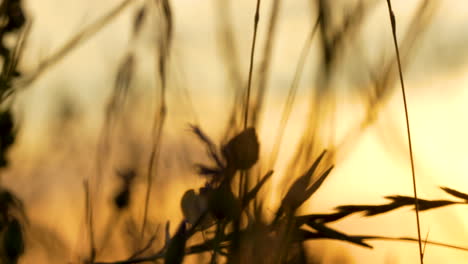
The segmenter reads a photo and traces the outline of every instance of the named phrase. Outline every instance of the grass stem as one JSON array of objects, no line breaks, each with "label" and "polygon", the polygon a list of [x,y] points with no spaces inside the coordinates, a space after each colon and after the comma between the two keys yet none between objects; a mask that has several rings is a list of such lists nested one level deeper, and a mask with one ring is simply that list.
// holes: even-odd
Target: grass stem
[{"label": "grass stem", "polygon": [[394,13],[391,4],[391,0],[387,0],[389,15],[391,23],[393,40],[397,57],[398,69],[401,87],[404,106],[407,132],[410,159],[412,176],[413,184],[413,188],[415,203],[415,211],[417,224],[418,242],[419,247],[420,263],[423,264],[423,250],[422,246],[421,233],[419,211],[419,206],[417,194],[417,188],[415,170],[413,154],[412,146],[411,133],[409,121],[409,117],[407,104],[406,93],[402,71],[399,51],[396,33],[396,21]]},{"label": "grass stem", "polygon": [[257,0],[255,15],[254,21],[254,25],[253,38],[251,48],[250,60],[249,71],[247,88],[245,102],[244,123],[244,129],[246,129],[248,124],[249,109],[252,80],[254,59],[257,35],[258,23],[259,23],[260,11],[261,0]]}]

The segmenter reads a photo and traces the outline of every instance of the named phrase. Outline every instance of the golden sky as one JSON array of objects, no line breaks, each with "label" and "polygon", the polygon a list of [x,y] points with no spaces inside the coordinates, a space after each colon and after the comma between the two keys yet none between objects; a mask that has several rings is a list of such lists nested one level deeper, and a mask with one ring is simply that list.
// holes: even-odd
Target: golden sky
[{"label": "golden sky", "polygon": [[[434,199],[445,197],[439,186],[446,186],[467,192],[468,153],[468,124],[468,74],[468,19],[468,4],[460,0],[442,0],[427,34],[413,56],[405,74],[419,193],[421,197]],[[25,151],[33,145],[41,147],[37,134],[48,133],[50,116],[53,114],[55,95],[65,93],[78,101],[84,116],[81,130],[94,132],[99,128],[105,101],[112,87],[118,64],[130,47],[130,23],[137,5],[132,5],[106,28],[71,53],[18,96],[18,107],[22,120],[22,142],[19,148]],[[169,93],[169,123],[174,131],[185,131],[186,125],[197,116],[201,125],[218,137],[221,129],[219,124],[225,122],[229,95],[226,91],[228,85],[217,43],[214,1],[174,0],[175,32],[173,55],[171,63],[171,85]],[[412,195],[412,188],[401,94],[398,87],[379,113],[377,121],[360,136],[337,166],[335,171],[305,211],[329,211],[339,204],[375,204],[384,202],[383,196],[395,194]],[[34,69],[38,62],[49,56],[71,37],[118,3],[114,0],[87,0],[75,1],[49,0],[33,1],[26,1],[26,9],[33,19],[32,31],[22,66],[26,72]],[[268,98],[265,127],[277,127],[279,117],[301,48],[311,24],[310,9],[306,0],[283,1],[277,41],[272,59],[271,92]],[[424,237],[429,231],[429,239],[468,247],[465,208],[461,206],[440,209],[422,214],[422,232]],[[409,210],[400,210],[384,216],[370,219],[351,217],[336,225],[351,234],[374,234],[417,237],[414,213]],[[325,252],[331,255],[345,249],[355,263],[416,263],[418,258],[417,243],[375,242],[373,251],[343,244],[327,243],[333,246]],[[365,25],[363,39],[365,54],[372,59],[380,50],[389,56],[394,55],[386,6],[382,0]],[[245,76],[247,75],[254,1],[238,0],[232,4],[233,25]],[[353,96],[362,88],[359,82],[360,65],[346,65],[352,74],[344,75],[338,89],[346,94],[340,101],[340,122],[351,124],[359,119],[361,103],[359,96]],[[139,61],[136,90],[152,98],[154,81],[153,71],[154,58],[150,55],[155,33],[147,29],[134,48],[138,51]],[[297,102],[285,136],[297,141],[306,116],[308,97],[313,81],[314,60],[318,52],[314,49],[302,80]],[[428,246],[424,263],[465,263],[468,259],[468,253]],[[404,29],[416,5],[413,1],[394,0],[398,24]],[[263,129],[260,135],[265,150],[271,148],[273,136],[268,129]],[[180,107],[183,92],[182,87],[189,92],[194,108],[194,113],[184,105]],[[286,160],[294,150],[294,144],[284,144],[279,160]],[[152,104],[136,109],[144,116],[151,116]],[[276,166],[277,177],[283,173],[286,165],[280,162]],[[271,1],[263,0],[263,11],[268,12]],[[260,44],[264,36],[260,20]],[[351,85],[345,80],[357,78]],[[280,178],[273,178],[277,184]]]}]

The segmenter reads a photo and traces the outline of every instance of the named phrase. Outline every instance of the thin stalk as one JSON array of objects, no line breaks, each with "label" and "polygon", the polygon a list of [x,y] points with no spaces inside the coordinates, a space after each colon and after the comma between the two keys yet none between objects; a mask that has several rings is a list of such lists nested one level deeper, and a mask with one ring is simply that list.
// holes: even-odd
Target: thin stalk
[{"label": "thin stalk", "polygon": [[301,52],[300,56],[295,72],[286,100],[285,107],[282,113],[279,130],[274,141],[275,142],[273,148],[269,163],[269,169],[273,166],[276,161],[281,144],[285,129],[290,116],[297,92],[298,87],[300,82],[304,67],[316,32],[318,28],[319,19],[318,17],[305,42]]},{"label": "thin stalk", "polygon": [[425,237],[424,244],[422,254],[423,256],[421,257],[424,257],[424,255],[426,247],[428,241],[429,231],[430,231],[429,229],[426,235],[426,239]]},{"label": "thin stalk", "polygon": [[[248,81],[245,100],[245,104],[244,121],[243,126],[244,130],[247,128],[248,124],[249,111],[252,80],[254,64],[255,51],[257,36],[258,26],[260,15],[260,10],[261,0],[257,0],[255,15],[254,20],[254,26],[252,43],[251,47],[250,60],[248,77]],[[248,182],[247,175],[247,171],[242,171],[240,175],[239,186],[239,196],[241,199],[243,195],[243,191],[249,189],[247,188]]]},{"label": "thin stalk", "polygon": [[253,38],[251,48],[250,60],[249,71],[247,88],[245,102],[244,123],[244,129],[246,129],[248,124],[249,108],[251,89],[252,83],[253,67],[255,51],[257,35],[257,32],[259,20],[259,15],[261,0],[257,0],[256,11],[255,13],[254,24]]},{"label": "thin stalk", "polygon": [[281,0],[273,0],[272,6],[268,23],[267,29],[267,33],[258,72],[259,73],[258,80],[258,85],[256,97],[254,101],[252,117],[251,118],[253,126],[258,125],[261,115],[267,89],[270,72],[273,48],[275,41],[279,16],[279,12],[280,8]]},{"label": "thin stalk", "polygon": [[149,160],[148,164],[147,177],[147,184],[145,193],[144,212],[142,225],[141,232],[141,236],[143,237],[146,227],[151,194],[153,181],[153,171],[157,170],[157,160],[159,159],[160,151],[160,144],[162,135],[162,131],[164,126],[166,115],[167,109],[165,101],[165,89],[161,87],[160,96],[160,107],[156,111],[155,115],[155,119],[153,127],[153,142]]},{"label": "thin stalk", "polygon": [[165,24],[165,36],[159,41],[159,52],[156,63],[157,63],[158,69],[157,75],[161,86],[159,96],[159,107],[156,107],[155,112],[155,119],[153,125],[153,143],[148,166],[147,179],[147,183],[145,195],[144,212],[141,233],[141,237],[143,238],[147,222],[153,179],[153,171],[157,171],[157,161],[159,158],[161,146],[161,139],[167,113],[166,95],[167,83],[167,69],[170,50],[173,30],[173,20],[172,11],[168,0],[161,0],[160,5]]},{"label": "thin stalk", "polygon": [[392,33],[397,59],[400,82],[404,106],[407,134],[411,167],[413,186],[415,205],[416,210],[415,211],[417,224],[418,242],[420,259],[420,263],[423,264],[423,250],[422,246],[421,233],[419,213],[419,204],[417,194],[417,188],[415,170],[413,154],[409,118],[404,81],[401,66],[400,56],[397,39],[396,32],[396,21],[394,13],[391,4],[391,0],[387,0],[389,15],[392,29]]},{"label": "thin stalk", "polygon": [[93,211],[93,205],[91,201],[91,195],[89,187],[89,183],[86,179],[84,183],[85,197],[85,213],[86,223],[88,228],[89,244],[89,257],[90,263],[94,263],[94,261],[96,254],[95,234],[94,233]]}]

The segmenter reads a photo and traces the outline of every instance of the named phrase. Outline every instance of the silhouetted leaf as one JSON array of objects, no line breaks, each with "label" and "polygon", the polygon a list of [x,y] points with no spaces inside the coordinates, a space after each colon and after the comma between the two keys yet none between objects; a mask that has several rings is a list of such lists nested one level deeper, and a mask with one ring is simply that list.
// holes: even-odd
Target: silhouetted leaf
[{"label": "silhouetted leaf", "polygon": [[324,223],[333,222],[341,219],[353,213],[351,212],[341,212],[340,210],[340,212],[328,214],[313,214],[298,216],[295,217],[295,221],[298,227],[305,223],[310,222]]},{"label": "silhouetted leaf", "polygon": [[362,239],[349,236],[341,232],[328,227],[321,223],[308,223],[309,226],[316,230],[320,233],[325,235],[330,238],[340,240],[346,241],[360,245],[366,247],[371,248],[373,247],[363,242]]},{"label": "silhouetted leaf", "polygon": [[418,202],[418,209],[421,211],[429,210],[432,209],[449,205],[456,204],[456,202],[445,200],[427,200],[419,199]]},{"label": "silhouetted leaf", "polygon": [[468,202],[468,194],[460,192],[456,190],[446,187],[440,187],[441,189],[455,197],[460,198]]},{"label": "silhouetted leaf", "polygon": [[252,190],[247,193],[244,197],[243,205],[249,204],[248,203],[248,202],[255,198],[255,197],[261,188],[272,175],[273,173],[273,171],[269,171],[257,184]]},{"label": "silhouetted leaf", "polygon": [[[338,212],[327,214],[313,214],[295,217],[298,225],[305,223],[311,223],[315,222],[319,223],[323,223],[336,221],[355,213],[364,213],[366,217],[382,214],[406,206],[414,206],[415,201],[413,197],[407,196],[394,195],[385,197],[387,199],[391,200],[391,202],[383,205],[346,205],[335,207]],[[432,200],[418,199],[419,210],[422,211],[460,203],[447,200]]]},{"label": "silhouetted leaf", "polygon": [[340,206],[336,208],[341,212],[345,212],[349,214],[361,212],[364,212],[366,216],[374,216],[380,214],[385,213],[389,211],[394,210],[402,206],[405,206],[406,204],[401,205],[396,203],[388,203],[390,204],[380,205],[350,205]]},{"label": "silhouetted leaf", "polygon": [[333,168],[333,166],[332,166],[324,172],[313,184],[311,187],[306,190],[305,196],[306,200],[310,198],[320,187],[325,180],[326,179]]},{"label": "silhouetted leaf", "polygon": [[183,214],[186,220],[193,226],[198,222],[200,217],[205,218],[200,223],[202,228],[209,225],[209,219],[205,213],[208,209],[208,203],[207,199],[204,195],[200,194],[196,194],[192,188],[191,190],[186,191],[182,198],[181,202],[181,206]]},{"label": "silhouetted leaf", "polygon": [[328,174],[331,170],[331,168],[324,173],[319,179],[317,184],[312,185],[311,189],[308,189],[311,179],[320,162],[327,151],[323,151],[308,170],[292,184],[287,193],[283,199],[281,205],[281,210],[287,209],[293,211],[295,210],[312,195],[325,179]]},{"label": "silhouetted leaf", "polygon": [[[422,211],[431,209],[443,206],[454,204],[456,204],[456,202],[445,200],[432,200],[418,199],[419,210]],[[414,205],[416,200],[412,197],[395,195],[397,196],[388,196],[385,198],[392,200],[394,204],[401,206],[408,205]]]}]

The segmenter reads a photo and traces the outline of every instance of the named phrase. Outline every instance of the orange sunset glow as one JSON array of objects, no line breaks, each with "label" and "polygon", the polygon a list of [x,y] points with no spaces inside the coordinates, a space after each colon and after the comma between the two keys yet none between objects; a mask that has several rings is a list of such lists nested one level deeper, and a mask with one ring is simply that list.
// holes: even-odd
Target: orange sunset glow
[{"label": "orange sunset glow", "polygon": [[3,0],[0,5],[0,26],[2,70],[0,77],[0,264],[59,263],[95,264],[140,263],[238,263],[411,264],[466,263],[468,259],[468,232],[466,207],[468,203],[468,31],[468,4],[462,1],[342,0],[207,0],[80,0]]}]

